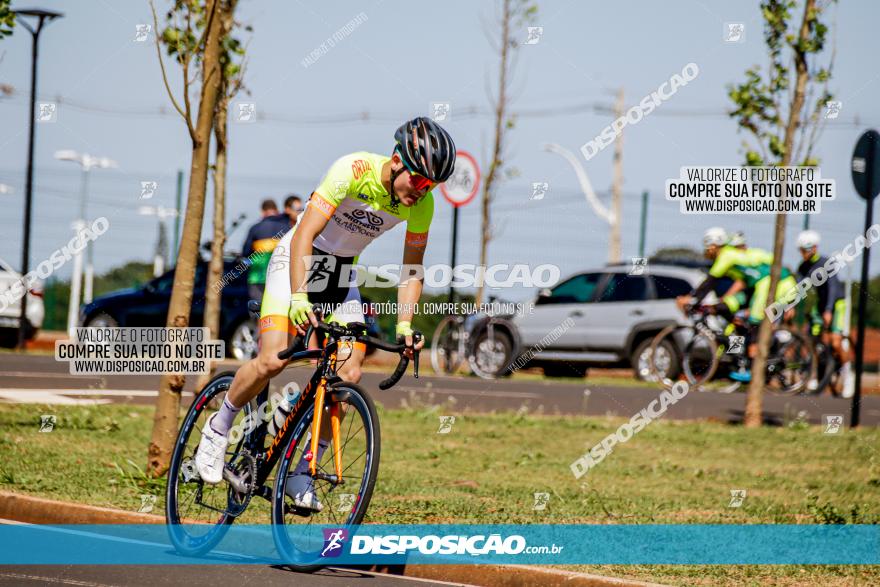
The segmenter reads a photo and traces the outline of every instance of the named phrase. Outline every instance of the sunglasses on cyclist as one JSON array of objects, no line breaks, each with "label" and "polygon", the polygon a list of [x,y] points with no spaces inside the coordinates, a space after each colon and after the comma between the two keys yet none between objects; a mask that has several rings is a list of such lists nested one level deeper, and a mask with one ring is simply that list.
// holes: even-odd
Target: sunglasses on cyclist
[{"label": "sunglasses on cyclist", "polygon": [[437,184],[437,183],[422,175],[412,170],[406,162],[404,158],[401,155],[401,160],[409,173],[409,181],[411,186],[418,191],[431,191]]}]

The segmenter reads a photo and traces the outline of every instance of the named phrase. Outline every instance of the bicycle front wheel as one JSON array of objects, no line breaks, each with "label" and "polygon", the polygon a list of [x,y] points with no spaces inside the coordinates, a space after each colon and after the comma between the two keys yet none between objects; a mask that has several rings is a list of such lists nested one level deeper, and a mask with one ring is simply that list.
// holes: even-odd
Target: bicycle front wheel
[{"label": "bicycle front wheel", "polygon": [[803,335],[795,331],[784,328],[774,331],[770,355],[767,360],[766,373],[766,389],[772,393],[779,395],[795,395],[803,392],[807,387],[808,382],[816,376],[816,361],[814,348]]},{"label": "bicycle front wheel", "polygon": [[339,404],[342,420],[339,427],[340,447],[331,445],[317,457],[317,469],[320,474],[335,475],[334,450],[341,450],[342,472],[341,484],[319,478],[312,480],[314,494],[320,504],[320,511],[305,510],[294,503],[295,489],[303,487],[293,479],[301,475],[307,465],[304,455],[310,450],[314,405],[310,405],[294,424],[290,440],[285,447],[278,465],[272,503],[273,532],[276,549],[284,562],[297,570],[310,572],[325,566],[322,557],[324,538],[320,527],[330,525],[338,528],[358,524],[362,521],[369,505],[378,473],[380,450],[380,434],[378,416],[372,399],[361,387],[352,383],[342,383],[328,389],[322,422],[326,423],[322,437],[329,438],[330,405]]}]

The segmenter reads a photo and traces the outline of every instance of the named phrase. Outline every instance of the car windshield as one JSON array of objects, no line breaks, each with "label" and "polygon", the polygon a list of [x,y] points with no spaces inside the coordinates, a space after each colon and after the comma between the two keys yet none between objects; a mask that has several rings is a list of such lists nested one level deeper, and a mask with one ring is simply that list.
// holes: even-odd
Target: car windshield
[{"label": "car windshield", "polygon": [[597,285],[602,274],[596,273],[589,274],[582,274],[571,278],[552,289],[549,296],[541,298],[540,302],[545,304],[574,303],[584,303],[592,301]]}]

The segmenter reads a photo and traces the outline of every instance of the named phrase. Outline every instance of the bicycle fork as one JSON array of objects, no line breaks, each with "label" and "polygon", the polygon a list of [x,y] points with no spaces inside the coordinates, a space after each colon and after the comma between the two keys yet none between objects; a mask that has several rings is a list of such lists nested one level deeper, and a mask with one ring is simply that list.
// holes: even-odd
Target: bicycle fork
[{"label": "bicycle fork", "polygon": [[[309,470],[313,479],[321,479],[337,485],[343,483],[342,474],[340,431],[340,409],[339,402],[333,401],[329,407],[331,434],[331,444],[333,452],[334,469],[335,475],[328,475],[317,470],[317,458],[319,446],[319,441],[323,420],[323,410],[326,399],[327,379],[322,376],[316,390],[315,405],[309,450],[306,459],[309,463]],[[331,359],[335,364],[335,353]]]}]

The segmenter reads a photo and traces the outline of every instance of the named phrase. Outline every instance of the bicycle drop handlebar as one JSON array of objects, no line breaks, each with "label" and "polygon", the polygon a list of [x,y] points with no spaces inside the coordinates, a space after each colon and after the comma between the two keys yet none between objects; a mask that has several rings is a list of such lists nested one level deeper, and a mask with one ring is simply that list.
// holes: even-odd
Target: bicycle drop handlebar
[{"label": "bicycle drop handlebar", "polygon": [[[401,379],[409,364],[409,358],[403,353],[408,347],[413,349],[414,369],[414,377],[419,378],[419,350],[415,349],[404,344],[396,344],[372,337],[345,326],[318,321],[317,329],[325,332],[337,339],[346,337],[373,347],[401,355],[396,369],[390,377],[379,383],[379,389],[386,390],[391,388]],[[280,360],[287,360],[295,354],[295,350],[303,340],[303,335],[297,335],[289,347],[277,355]],[[413,336],[414,345],[421,341],[422,335],[419,331],[414,331]]]}]

